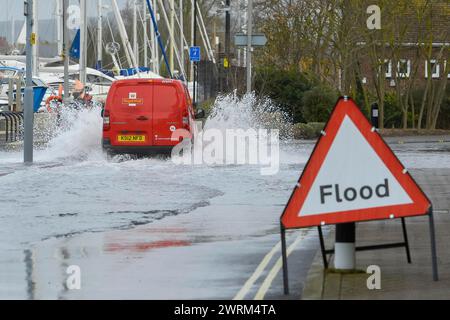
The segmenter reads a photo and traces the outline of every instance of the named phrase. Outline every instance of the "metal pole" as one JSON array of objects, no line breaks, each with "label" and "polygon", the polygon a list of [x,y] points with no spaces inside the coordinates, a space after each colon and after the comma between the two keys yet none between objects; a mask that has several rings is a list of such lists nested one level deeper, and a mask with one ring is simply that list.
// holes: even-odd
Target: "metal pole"
[{"label": "metal pole", "polygon": [[[173,34],[175,33],[175,28],[174,30],[175,23],[174,19],[175,15],[174,0],[170,0],[170,17],[169,32]],[[169,51],[169,55],[170,69],[173,70],[174,70],[174,41],[172,41],[176,38],[172,37],[171,36]]]},{"label": "metal pole", "polygon": [[[183,70],[185,66],[185,61],[184,50],[185,46],[184,45],[184,25],[183,6],[183,0],[179,0],[179,13],[180,17],[179,21],[180,27],[180,58],[183,65]],[[185,79],[186,81],[188,80],[186,79]]]},{"label": "metal pole", "polygon": [[[160,7],[163,14],[163,17],[166,23],[167,27],[169,31],[170,41],[171,45],[175,48],[173,52],[177,60],[178,65],[179,65],[181,75],[185,78],[186,78],[186,74],[181,60],[179,54],[177,43],[175,38],[174,33],[175,30],[170,27],[170,21],[165,8],[162,0],[159,0]],[[171,68],[172,72],[174,69]]]},{"label": "metal pole", "polygon": [[13,45],[14,49],[16,49],[15,26],[15,21],[14,17],[10,18],[12,19],[11,24],[12,24],[11,27],[11,42]]},{"label": "metal pole", "polygon": [[[153,23],[151,23],[152,31],[153,44],[153,48],[154,50],[152,51],[154,55],[154,68],[158,71],[154,71],[159,74],[160,74],[160,67],[159,54],[158,39],[159,38],[155,37],[155,29]],[[153,0],[153,4],[155,19],[158,19],[158,11],[156,0]],[[158,22],[160,20],[157,20],[157,21]]]},{"label": "metal pole", "polygon": [[145,1],[142,2],[143,6],[143,24],[144,44],[144,67],[148,67],[148,32],[147,27],[148,29],[147,20],[147,10]]},{"label": "metal pole", "polygon": [[79,79],[84,85],[86,82],[86,74],[87,60],[86,62],[87,56],[87,9],[86,4],[87,6],[86,0],[80,0],[80,10],[81,14],[80,27],[80,50],[79,73]]},{"label": "metal pole", "polygon": [[[241,0],[238,0],[237,3],[238,12],[239,12],[237,20],[238,30],[240,32],[242,32],[242,17],[240,13],[241,7]],[[242,65],[241,59],[242,51],[241,53],[241,48],[238,48],[237,53],[237,58],[238,66],[241,67]]]},{"label": "metal pole", "polygon": [[62,27],[63,29],[62,22],[62,0],[56,0],[56,24],[57,36],[57,40],[58,56],[62,55],[63,48],[62,39]]},{"label": "metal pole", "polygon": [[253,0],[248,0],[248,10],[247,17],[248,21],[247,24],[247,53],[246,57],[247,61],[246,65],[247,67],[247,93],[251,93],[252,91],[252,33],[253,23],[252,18],[253,4]]},{"label": "metal pole", "polygon": [[63,99],[64,105],[68,103],[70,93],[69,84],[69,49],[70,45],[69,34],[69,30],[67,24],[67,13],[70,0],[63,0],[63,45],[64,67],[64,101]]},{"label": "metal pole", "polygon": [[102,0],[98,0],[98,4],[97,2],[98,8],[98,26],[97,33],[98,31],[97,38],[97,67],[98,69],[102,69],[103,51],[103,7]]},{"label": "metal pole", "polygon": [[411,258],[409,243],[407,232],[406,224],[405,219],[406,218],[401,218],[402,228],[404,240],[406,253],[407,257],[407,261],[410,265],[412,263]]},{"label": "metal pole", "polygon": [[289,290],[288,271],[287,259],[286,240],[286,229],[282,226],[284,225],[280,225],[281,243],[282,256],[283,270],[283,276],[284,294],[287,295],[289,294]]},{"label": "metal pole", "polygon": [[336,227],[335,253],[334,265],[335,269],[342,270],[355,270],[355,223],[345,223],[343,224],[337,224]]},{"label": "metal pole", "polygon": [[32,47],[33,55],[33,69],[32,73],[34,77],[39,75],[39,28],[38,21],[39,23],[37,0],[35,0],[31,3],[33,3],[33,9],[32,13],[33,17],[33,31],[32,31],[35,35],[35,43]]},{"label": "metal pole", "polygon": [[226,0],[225,22],[225,55],[228,60],[229,58],[230,52],[231,34],[230,30],[231,28],[230,9],[230,0]]},{"label": "metal pole", "polygon": [[147,1],[147,5],[150,12],[152,22],[158,43],[163,55],[164,60],[167,68],[168,68],[168,71],[170,78],[173,78],[172,72],[170,68],[165,49],[161,39],[161,36],[159,32],[155,14],[153,10],[153,7],[150,1],[151,0],[145,0]]},{"label": "metal pole", "polygon": [[139,65],[139,58],[138,45],[137,26],[137,5],[136,0],[134,0],[133,3],[133,46],[134,58],[136,62],[137,65]]},{"label": "metal pole", "polygon": [[121,37],[124,48],[125,54],[130,68],[135,68],[138,72],[138,66],[136,62],[134,52],[128,37],[128,35],[122,18],[119,7],[116,0],[111,0],[111,3],[114,14],[118,25],[120,37]]},{"label": "metal pole", "polygon": [[26,56],[26,87],[24,93],[25,104],[24,113],[24,162],[30,165],[33,161],[33,135],[34,113],[33,106],[34,102],[33,91],[33,84],[32,80],[33,74],[33,67],[34,53],[32,41],[33,25],[34,24],[33,17],[33,0],[27,0],[25,4],[25,13],[27,25]]},{"label": "metal pole", "polygon": [[[195,10],[196,6],[194,2],[196,0],[191,0],[191,44],[192,48],[194,45],[194,35],[195,31],[194,30],[196,26],[195,19]],[[191,82],[194,82],[194,75],[195,77],[194,68],[194,63],[192,60],[190,63],[190,78],[189,78]]]},{"label": "metal pole", "polygon": [[433,280],[438,282],[439,278],[438,274],[437,257],[436,249],[435,232],[434,221],[433,212],[433,208],[430,208],[429,217],[430,238],[431,244],[432,265],[433,273]]},{"label": "metal pole", "polygon": [[[193,37],[193,46],[196,46],[197,36],[197,0],[193,0],[194,8],[194,18]],[[196,90],[196,84],[198,72],[198,63],[196,62],[194,62],[194,70],[193,89],[193,100],[195,106],[196,102],[197,97]]]},{"label": "metal pole", "polygon": [[326,252],[325,243],[324,241],[322,227],[320,226],[319,225],[318,230],[319,238],[320,242],[322,257],[325,270],[326,269],[328,269],[328,262]]},{"label": "metal pole", "polygon": [[198,18],[197,27],[199,28],[201,37],[204,44],[207,55],[209,60],[213,61],[214,65],[216,63],[212,48],[207,32],[202,13],[198,4],[197,2],[197,6]]}]

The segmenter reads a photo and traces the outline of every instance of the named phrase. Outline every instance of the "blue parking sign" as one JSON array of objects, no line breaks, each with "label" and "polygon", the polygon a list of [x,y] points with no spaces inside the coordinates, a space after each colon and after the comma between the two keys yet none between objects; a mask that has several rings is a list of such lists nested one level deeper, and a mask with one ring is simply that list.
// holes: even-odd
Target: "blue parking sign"
[{"label": "blue parking sign", "polygon": [[192,46],[194,47],[190,47],[190,61],[197,62],[199,62],[201,58],[201,51],[199,46]]}]

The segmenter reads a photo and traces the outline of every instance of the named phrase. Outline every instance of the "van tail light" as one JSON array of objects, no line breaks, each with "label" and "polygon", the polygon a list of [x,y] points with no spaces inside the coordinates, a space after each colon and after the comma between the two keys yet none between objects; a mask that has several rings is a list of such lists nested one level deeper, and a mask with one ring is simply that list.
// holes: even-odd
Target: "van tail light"
[{"label": "van tail light", "polygon": [[107,110],[104,111],[103,120],[103,130],[106,131],[110,130],[110,112]]},{"label": "van tail light", "polygon": [[188,112],[183,112],[183,115],[182,120],[184,129],[188,130],[189,132],[190,128],[189,121],[189,116]]}]

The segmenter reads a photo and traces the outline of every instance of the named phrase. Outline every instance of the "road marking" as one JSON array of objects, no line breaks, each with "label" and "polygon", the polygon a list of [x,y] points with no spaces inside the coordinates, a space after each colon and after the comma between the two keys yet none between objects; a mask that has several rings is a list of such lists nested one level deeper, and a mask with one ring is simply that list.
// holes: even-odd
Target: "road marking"
[{"label": "road marking", "polygon": [[251,288],[255,282],[260,276],[262,272],[263,272],[275,253],[280,250],[281,246],[281,242],[278,242],[278,244],[274,246],[270,252],[265,256],[252,275],[233,299],[234,300],[243,300],[248,292]]},{"label": "road marking", "polygon": [[[267,276],[260,288],[255,296],[254,300],[263,300],[267,292],[276,276],[281,269],[282,267],[282,257],[280,257],[276,263]],[[301,235],[288,247],[287,252],[287,256],[289,256],[295,248],[300,241],[303,240],[305,235]]]}]

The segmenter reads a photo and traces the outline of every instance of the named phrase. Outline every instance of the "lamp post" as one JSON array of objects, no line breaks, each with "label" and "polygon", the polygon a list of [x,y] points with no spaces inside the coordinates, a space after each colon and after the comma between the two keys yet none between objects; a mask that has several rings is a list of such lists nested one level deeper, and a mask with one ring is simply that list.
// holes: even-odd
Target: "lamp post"
[{"label": "lamp post", "polygon": [[26,86],[24,92],[25,107],[24,108],[24,163],[29,164],[33,163],[33,135],[34,113],[33,106],[34,102],[33,91],[33,61],[35,52],[33,47],[36,45],[36,35],[33,31],[33,26],[34,22],[33,15],[33,0],[27,0],[24,4],[24,14],[26,18],[26,32],[27,36],[26,45]]},{"label": "lamp post", "polygon": [[247,74],[247,93],[251,93],[252,91],[252,32],[253,22],[252,18],[253,6],[253,2],[252,0],[248,0],[248,10],[247,17],[248,15],[247,30],[247,52],[246,56]]}]

